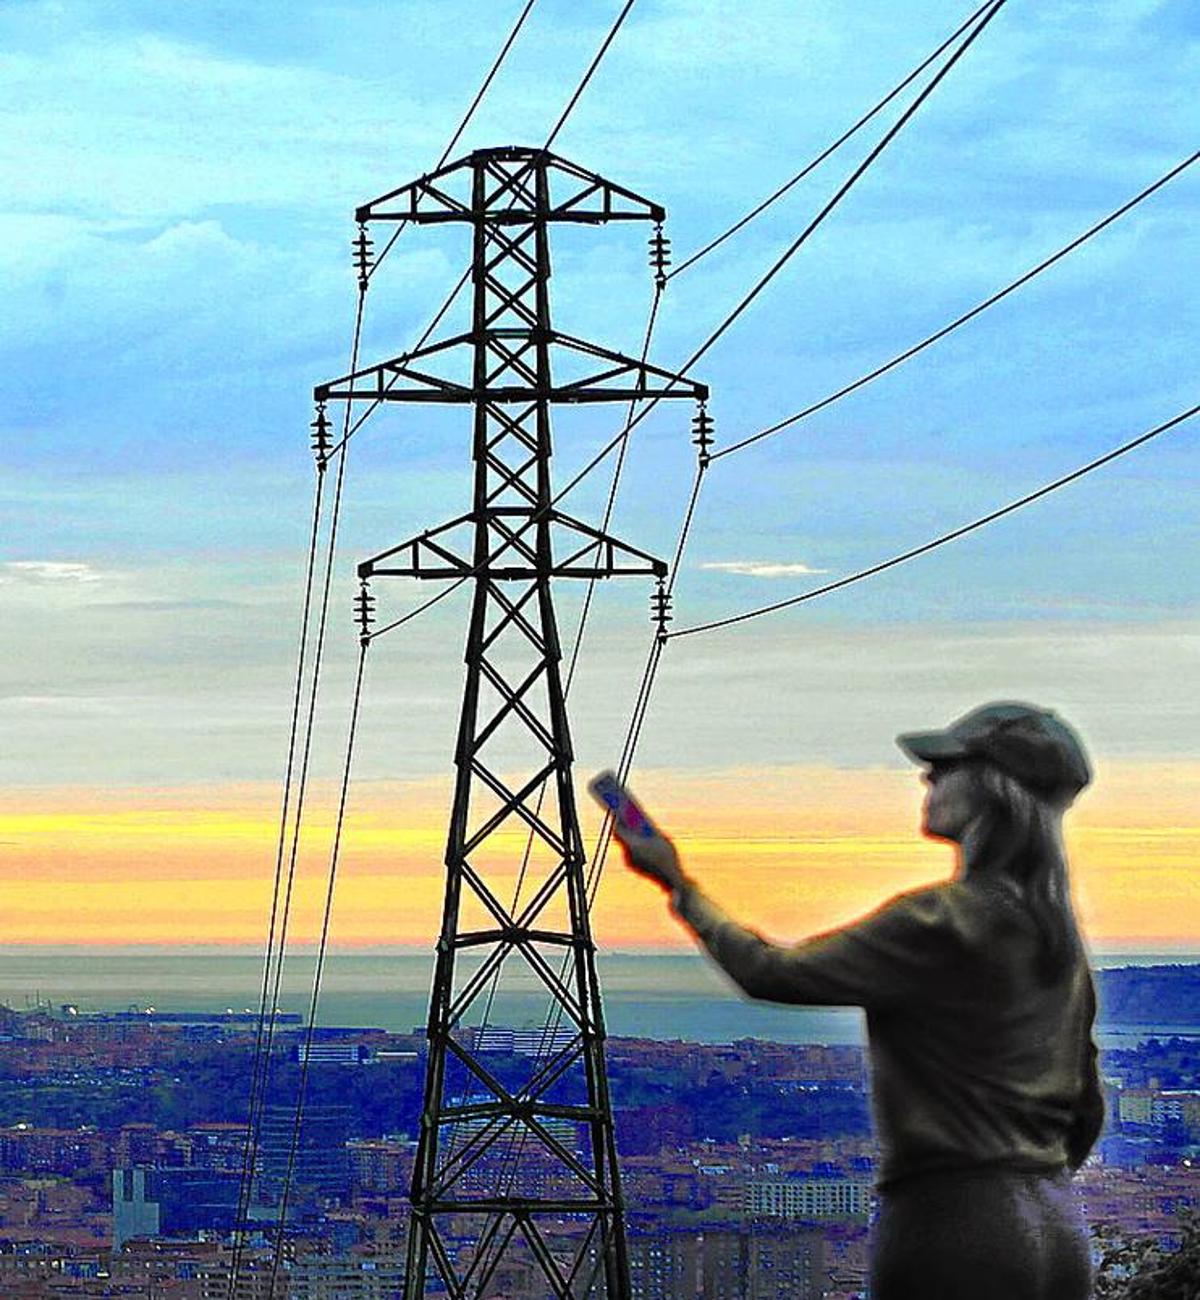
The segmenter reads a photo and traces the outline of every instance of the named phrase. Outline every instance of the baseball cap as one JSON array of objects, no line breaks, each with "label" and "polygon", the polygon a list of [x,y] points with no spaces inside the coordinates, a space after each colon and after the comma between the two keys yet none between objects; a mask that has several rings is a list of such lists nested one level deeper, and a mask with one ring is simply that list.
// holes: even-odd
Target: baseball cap
[{"label": "baseball cap", "polygon": [[987,760],[1035,792],[1067,804],[1091,781],[1091,768],[1077,733],[1050,710],[1018,702],[993,702],[974,709],[943,730],[901,734],[896,741],[904,752],[920,763],[935,763],[974,758]]}]

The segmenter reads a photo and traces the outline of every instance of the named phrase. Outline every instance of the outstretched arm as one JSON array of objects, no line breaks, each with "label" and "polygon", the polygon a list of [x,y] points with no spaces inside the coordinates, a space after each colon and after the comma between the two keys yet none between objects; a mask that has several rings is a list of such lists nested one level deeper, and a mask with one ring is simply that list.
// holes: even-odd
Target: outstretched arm
[{"label": "outstretched arm", "polygon": [[673,844],[661,834],[648,839],[627,837],[617,834],[629,865],[671,894],[672,909],[730,978],[750,997],[786,1003],[883,1007],[917,996],[936,996],[949,936],[943,904],[934,896],[906,895],[851,926],[810,938],[793,946],[776,945],[729,917],[685,872]]}]

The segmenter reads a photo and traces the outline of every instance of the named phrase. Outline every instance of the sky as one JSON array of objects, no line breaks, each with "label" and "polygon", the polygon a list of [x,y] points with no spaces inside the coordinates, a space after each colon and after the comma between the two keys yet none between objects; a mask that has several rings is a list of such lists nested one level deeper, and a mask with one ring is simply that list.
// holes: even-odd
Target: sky
[{"label": "sky", "polygon": [[[518,2],[185,4],[16,2],[0,8],[0,252],[6,287],[0,409],[9,466],[0,489],[0,875],[6,891],[0,943],[256,943],[265,933],[314,477],[308,441],[312,386],[346,372],[356,294],[349,254],[355,207],[426,171],[441,153],[517,15]],[[633,781],[716,894],[780,937],[849,920],[896,889],[947,874],[949,852],[916,837],[919,783],[892,742],[897,732],[942,724],[990,697],[1050,704],[1079,728],[1095,760],[1096,781],[1068,822],[1077,900],[1096,945],[1200,949],[1195,865],[1200,841],[1196,420],[1058,493],[931,555],[807,605],[667,646]],[[839,208],[692,372],[711,385],[718,446],[736,441],[858,377],[1002,287],[1190,155],[1199,138],[1200,14],[1184,0],[1011,1]],[[941,344],[795,428],[713,464],[675,589],[677,627],[764,605],[876,562],[998,507],[1185,410],[1196,402],[1199,164],[1082,249]],[[967,17],[964,3],[807,0],[638,0],[558,140],[557,152],[666,206],[677,261],[721,232],[841,133]],[[467,607],[462,594],[372,646],[333,931],[336,944],[433,943]],[[470,478],[465,413],[390,409],[357,435],[348,467],[294,934],[315,934],[356,643],[350,612],[355,562],[467,509]],[[651,359],[682,365],[876,142],[894,113],[847,146],[739,235],[669,283]],[[455,153],[499,143],[542,143],[620,7],[615,0],[539,0]],[[554,316],[561,329],[631,353],[640,347],[652,290],[641,226],[569,230],[554,244]],[[647,647],[649,585],[630,578],[600,588],[571,705],[580,776],[616,761]],[[664,403],[636,430],[611,529],[640,549],[671,555],[695,464],[684,407]],[[461,230],[408,230],[370,284],[361,357],[382,360],[410,346],[466,264]],[[600,942],[619,947],[685,942],[640,883],[607,871],[594,916]],[[555,481],[563,483],[615,432],[615,411],[557,417]],[[608,485],[597,472],[563,506],[596,520]],[[401,614],[429,592],[378,583],[381,615]],[[573,635],[580,593],[560,592],[560,622]]]}]

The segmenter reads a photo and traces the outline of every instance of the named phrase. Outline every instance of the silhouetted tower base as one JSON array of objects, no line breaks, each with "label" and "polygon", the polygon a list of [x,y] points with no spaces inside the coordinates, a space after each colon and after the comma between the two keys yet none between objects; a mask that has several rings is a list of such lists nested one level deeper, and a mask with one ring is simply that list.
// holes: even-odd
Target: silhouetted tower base
[{"label": "silhouetted tower base", "polygon": [[[358,573],[445,580],[470,575],[474,591],[466,649],[466,676],[455,759],[457,773],[446,853],[446,891],[428,1024],[429,1055],[412,1199],[405,1300],[443,1289],[452,1297],[500,1295],[531,1282],[548,1297],[628,1299],[629,1287],[620,1187],[603,1049],[604,1026],[585,887],[585,858],[572,783],[572,748],[560,668],[561,652],[552,594],[553,579],[664,574],[666,565],[551,507],[551,407],[556,403],[622,402],[657,395],[704,399],[706,389],[679,376],[552,329],[549,296],[551,224],[664,218],[662,208],[540,149],[484,149],[358,209],[360,225],[375,222],[464,222],[473,228],[473,314],[471,330],[318,387],[317,401],[461,402],[473,408],[474,495],[471,512],[362,563]],[[534,1004],[552,1012],[538,1035],[520,1030]]]}]

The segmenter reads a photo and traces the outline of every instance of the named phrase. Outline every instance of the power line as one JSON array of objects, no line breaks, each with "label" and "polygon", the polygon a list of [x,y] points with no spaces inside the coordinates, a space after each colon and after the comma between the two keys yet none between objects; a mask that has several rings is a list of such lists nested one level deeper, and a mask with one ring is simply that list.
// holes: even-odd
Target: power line
[{"label": "power line", "polygon": [[799,604],[840,589],[906,562],[955,540],[1023,507],[1096,470],[1188,420],[1200,412],[1199,404],[1071,472],[1004,506],[919,546],[843,578],[793,597],[722,619],[677,630],[668,634],[669,639],[697,634],[740,623]]},{"label": "power line", "polygon": [[[738,623],[813,599],[861,580],[917,557],[1000,518],[1099,468],[1200,413],[1198,405],[1045,486],[979,519],[881,563],[793,598],[722,620],[679,630],[655,641],[651,648],[627,731],[618,771],[619,780],[627,779],[648,709],[649,701],[665,641]],[[588,878],[589,897],[594,901],[613,835],[610,814],[602,823]],[[679,543],[675,572],[685,544],[700,483],[699,477],[689,505]]]},{"label": "power line", "polygon": [[618,15],[584,75],[551,131],[542,149],[549,150],[572,112],[594,73],[607,52],[611,44],[632,7],[634,0],[627,0]]},{"label": "power line", "polygon": [[[460,122],[433,168],[436,172],[444,164],[463,133],[495,77],[519,33],[536,0],[527,0],[512,29]],[[368,281],[389,253],[407,226],[407,222],[402,221],[393,233],[381,253],[365,274]]]},{"label": "power line", "polygon": [[235,1231],[230,1286],[232,1292],[243,1246],[244,1222],[248,1212],[256,1155],[260,1093],[265,1089],[266,1081],[263,1063],[270,1056],[263,1051],[267,1014],[274,1018],[275,1008],[269,1006],[272,973],[274,968],[276,931],[279,915],[283,866],[305,670],[305,663],[322,509],[324,474],[318,473],[316,483],[299,642],[276,855],[272,901],[261,985],[260,1004],[252,1060],[252,1074]]},{"label": "power line", "polygon": [[684,373],[715,344],[818,228],[918,110],[1000,11],[1008,0],[991,0],[990,7],[964,41],[900,117],[804,229],[686,363],[680,368]]},{"label": "power line", "polygon": [[321,931],[317,954],[298,1084],[297,1099],[281,1196],[276,1238],[273,1251],[269,1295],[273,1295],[283,1250],[283,1232],[299,1148],[316,1020],[332,915],[332,907],[343,832],[354,749],[363,688],[367,643],[363,641],[360,646],[337,813],[331,850]]},{"label": "power line", "polygon": [[[649,706],[650,698],[667,639],[660,627],[656,632],[650,648],[617,768],[618,779],[624,781],[628,777]],[[690,535],[701,490],[706,476],[707,464],[702,460],[697,469],[671,564],[666,591],[668,606],[682,565],[682,560]],[[611,844],[613,821],[611,813],[607,813],[602,821],[588,875],[589,904],[595,901]]]},{"label": "power line", "polygon": [[827,159],[875,117],[948,49],[982,14],[992,0],[985,1],[944,41],[899,83],[832,143],[788,180],[721,234],[692,254],[669,273],[667,279],[671,279],[685,271],[737,233],[782,197]]},{"label": "power line", "polygon": [[[598,579],[593,577],[588,580],[564,681],[564,700],[569,697],[581,653]],[[610,524],[625,464],[628,439],[622,445],[613,474],[599,530],[605,534]],[[555,1003],[545,1021],[535,1056],[535,1060],[552,1051],[562,1016],[561,1004]],[[508,1189],[525,1148],[527,1134],[523,1130],[516,1143],[511,1143],[498,1182],[499,1187]],[[665,282],[660,279],[656,284],[644,334],[641,359],[644,365],[649,355]],[[533,848],[535,834],[532,826],[527,837],[514,890],[511,911],[515,914]],[[482,1027],[489,1025],[500,976],[497,968],[482,1015]],[[540,816],[547,787],[543,785],[536,800],[534,816]],[[560,966],[559,979],[566,979],[571,959],[565,956]],[[631,417],[639,398],[630,400],[627,419]]]},{"label": "power line", "polygon": [[994,305],[1078,248],[1133,209],[1200,159],[1199,150],[1171,169],[1156,181],[1077,237],[1012,282],[948,324],[885,363],[821,400],[782,420],[713,454],[713,461],[730,455],[805,419],[875,380],[940,340]]},{"label": "power line", "polygon": [[[257,1161],[262,1114],[269,1079],[270,1059],[279,1002],[308,781],[347,456],[339,457],[323,576],[307,708],[300,749],[297,790],[286,854],[288,860],[282,906],[279,908],[278,944],[269,1003],[264,1002],[260,1009],[261,1064],[256,1053],[255,1072],[261,1071],[262,1083],[258,1093],[258,1114],[249,1116],[249,1152],[244,1164],[249,1164],[251,1178]],[[366,284],[359,284],[351,357],[351,369],[357,366],[365,309]],[[229,1295],[234,1296],[241,1260],[244,1226],[238,1225],[238,1238],[231,1264]],[[311,590],[306,594],[306,631]],[[276,1228],[281,1239],[283,1228],[282,1216]],[[267,1018],[265,1035],[261,1031],[262,1019]],[[278,881],[273,916],[278,905]],[[289,756],[289,782],[291,778],[292,756]],[[350,410],[346,411],[343,440]]]}]

